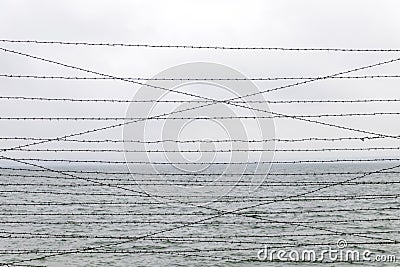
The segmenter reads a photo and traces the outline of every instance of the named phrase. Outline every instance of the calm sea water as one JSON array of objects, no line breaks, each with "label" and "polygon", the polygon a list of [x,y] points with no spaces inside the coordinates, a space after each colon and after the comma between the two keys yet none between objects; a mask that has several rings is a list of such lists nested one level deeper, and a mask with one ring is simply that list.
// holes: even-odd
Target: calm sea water
[{"label": "calm sea water", "polygon": [[[397,266],[400,259],[399,246],[386,243],[400,240],[399,227],[399,173],[372,174],[352,180],[349,184],[332,186],[332,184],[362,175],[360,174],[338,175],[282,175],[268,176],[261,186],[257,187],[251,175],[246,175],[236,185],[234,177],[224,177],[218,185],[213,174],[202,178],[189,176],[154,176],[117,174],[127,172],[127,168],[86,166],[58,166],[51,169],[76,171],[67,176],[48,171],[34,171],[1,169],[0,262],[4,263],[39,258],[45,255],[53,255],[43,259],[20,262],[37,266],[272,266],[288,266],[288,263],[270,263],[257,261],[257,252],[264,247],[292,250],[314,249],[320,251],[329,247],[337,249],[336,243],[340,238],[348,242],[346,249],[369,250],[374,254],[397,255]],[[274,173],[367,172],[389,167],[396,164],[332,164],[311,165],[285,165],[273,166],[270,173]],[[146,185],[156,181],[163,185],[167,182],[180,183],[179,189],[174,190],[169,187]],[[209,183],[198,191],[187,185],[181,186],[185,183]],[[384,263],[364,262],[351,264],[379,266]],[[144,190],[163,197],[140,196]],[[349,262],[326,264],[332,266],[350,266]],[[115,173],[111,174],[90,173],[98,171]],[[304,263],[291,263],[296,266],[309,265]],[[240,210],[237,214],[222,212]],[[396,266],[392,261],[386,266]],[[312,193],[307,193],[324,187]]]}]

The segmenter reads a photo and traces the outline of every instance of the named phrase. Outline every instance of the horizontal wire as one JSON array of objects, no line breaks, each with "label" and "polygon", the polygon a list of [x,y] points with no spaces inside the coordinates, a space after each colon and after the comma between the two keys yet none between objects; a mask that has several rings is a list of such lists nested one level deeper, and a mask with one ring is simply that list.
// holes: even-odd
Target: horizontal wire
[{"label": "horizontal wire", "polygon": [[225,116],[203,117],[148,117],[150,118],[142,117],[0,117],[0,120],[43,120],[56,121],[67,120],[76,121],[81,120],[108,121],[112,120],[116,121],[121,120],[179,120],[216,120],[239,119],[269,119],[278,118],[291,119],[291,117],[302,118],[311,118],[334,117],[347,117],[370,116],[395,115],[400,115],[400,112],[373,112],[371,113],[344,113],[332,114],[298,115],[282,115],[260,116]]},{"label": "horizontal wire", "polygon": [[[220,243],[233,245],[234,244],[251,244],[260,245],[260,241],[236,240],[229,240],[231,239],[226,240],[222,240],[214,239],[210,240],[204,239],[198,239],[192,240],[194,239],[185,240],[187,239],[173,238],[150,238],[147,240],[156,241],[165,241],[179,243],[195,243],[193,242],[200,243],[207,243],[210,245],[213,243],[220,244]],[[126,240],[133,239],[135,238],[115,238],[118,240]],[[270,244],[274,246],[275,243]],[[27,238],[31,238],[33,237],[29,237]]]},{"label": "horizontal wire", "polygon": [[[380,136],[362,136],[360,137],[344,137],[328,138],[312,137],[306,138],[288,139],[276,138],[255,140],[253,139],[245,140],[247,139],[228,139],[208,140],[210,139],[203,140],[199,139],[189,140],[172,140],[168,139],[160,140],[133,140],[125,139],[127,140],[105,139],[100,140],[90,139],[60,139],[56,142],[67,142],[90,143],[146,143],[144,144],[159,143],[169,142],[176,143],[222,143],[229,142],[227,143],[236,142],[253,143],[276,142],[285,142],[289,143],[294,142],[321,141],[333,141],[360,140],[360,141],[380,139],[387,138]],[[15,140],[38,141],[51,141],[55,139],[51,138],[29,137],[0,137],[0,140]]]},{"label": "horizontal wire", "polygon": [[[195,243],[193,242],[200,243],[208,243],[206,244],[210,245],[213,243],[234,244],[254,244],[259,245],[260,241],[259,240],[255,241],[243,240],[233,240],[229,239],[225,240],[213,239],[192,239],[172,238],[150,238],[147,240],[156,241],[166,241],[170,242],[189,243]],[[115,238],[118,240],[126,240],[133,239],[135,238]],[[45,237],[39,237],[39,239],[50,239],[51,238]],[[38,239],[37,237],[28,236],[28,238],[34,238]],[[14,238],[15,240],[15,237],[6,237],[7,239]],[[24,237],[16,237],[20,239]],[[1,235],[0,238],[2,238]]]},{"label": "horizontal wire", "polygon": [[[155,253],[166,254],[174,252],[195,253],[215,252],[220,251],[220,252],[227,251],[260,251],[260,245],[259,245],[255,247],[227,248],[210,248],[178,250],[140,250],[118,249],[120,250],[112,249],[107,249],[89,250],[91,249],[83,250],[76,249],[64,250],[60,250],[36,249],[32,250],[26,249],[0,250],[0,254],[33,254],[56,253],[69,254],[73,253],[84,254],[99,254],[103,253],[120,254],[153,254]],[[337,246],[337,243],[306,243],[272,242],[265,242],[265,245],[268,245],[268,248],[277,248],[281,245],[291,247],[295,247],[316,246],[320,247],[333,246]],[[347,242],[347,246],[374,245],[395,245],[399,242],[381,241],[365,241],[363,242]]]},{"label": "horizontal wire", "polygon": [[163,45],[159,44],[117,43],[93,42],[83,42],[61,41],[50,41],[28,40],[0,39],[0,42],[5,43],[15,43],[34,44],[57,45],[89,46],[123,47],[131,47],[154,48],[172,48],[195,49],[230,50],[261,50],[284,51],[320,51],[343,52],[400,52],[400,49],[392,48],[328,48],[308,47],[304,48],[282,47],[249,46],[218,46],[196,45]]},{"label": "horizontal wire", "polygon": [[[74,102],[89,102],[122,103],[211,103],[216,101],[206,100],[141,100],[133,99],[135,100],[113,99],[88,99],[66,98],[57,98],[37,97],[15,96],[0,96],[0,99],[7,100],[19,100],[42,101],[51,101]],[[295,104],[330,103],[355,103],[394,102],[399,102],[400,99],[354,99],[352,100],[246,100],[239,100],[231,101],[231,103],[258,103],[281,104]]]},{"label": "horizontal wire", "polygon": [[[222,186],[237,187],[245,186],[254,187],[302,187],[324,185],[331,185],[337,182],[322,182],[324,181],[316,182],[312,181],[290,182],[285,182],[281,181],[277,182],[265,181],[262,183],[256,183],[249,181],[236,180],[212,181],[207,182],[203,181],[192,180],[189,182],[182,180],[168,180],[158,179],[160,180],[152,179],[135,179],[130,183],[110,183],[110,185],[117,185],[122,186],[126,185],[131,186],[143,186],[148,185],[159,186],[163,185],[190,186],[213,187],[224,187]],[[0,184],[0,186],[26,186],[49,187],[103,187],[99,185],[79,184],[60,184],[38,183],[25,184],[11,183],[6,184]],[[395,181],[363,181],[343,183],[343,186],[372,185],[387,185],[400,184],[399,180]],[[98,179],[100,180],[113,181],[114,179],[110,178]],[[39,177],[42,178],[67,179],[65,178],[45,177]],[[26,176],[24,177],[37,178],[35,177]],[[165,183],[157,183],[157,181],[163,182]],[[9,175],[0,175],[4,177]],[[120,179],[115,179],[116,181],[120,181]],[[148,183],[141,183],[146,182]]]},{"label": "horizontal wire", "polygon": [[[192,180],[188,181],[180,179],[171,179],[167,180],[163,179],[134,179],[129,183],[119,183],[122,182],[131,181],[127,179],[109,178],[96,178],[97,180],[113,182],[119,182],[117,183],[105,183],[105,185],[126,185],[134,186],[141,185],[139,186],[148,185],[166,185],[195,186],[208,186],[206,187],[215,186],[217,187],[222,186],[233,186],[237,187],[242,186],[251,186],[272,187],[293,186],[302,187],[306,186],[329,185],[335,184],[337,182],[321,181],[297,181],[292,182],[278,181],[267,181],[267,180],[260,184],[255,184],[250,181],[240,180],[241,179],[233,180],[224,180],[220,181],[216,180],[212,181]],[[398,184],[400,181],[356,181],[343,183],[342,185],[368,185],[372,184],[377,185]],[[7,177],[41,178],[61,180],[76,180],[76,178],[45,176],[19,175],[7,174],[0,174],[0,176]],[[71,187],[84,186],[91,187],[104,186],[104,185],[82,184],[72,184],[68,185],[62,184],[51,184],[47,183],[43,184],[34,183],[25,185],[29,185],[51,187]],[[2,186],[22,186],[25,184],[17,183],[15,184],[9,183],[7,184],[0,184]],[[173,182],[177,182],[174,185]],[[161,182],[163,183],[156,183]]]},{"label": "horizontal wire", "polygon": [[[52,222],[36,221],[0,221],[0,224],[20,224],[43,225],[81,225],[90,224],[88,225],[97,224],[185,224],[189,222],[185,221],[167,221],[163,220],[157,221],[153,220],[141,221],[136,221],[132,220],[130,221],[61,221]],[[363,222],[368,222],[391,221],[400,221],[400,218],[369,218],[367,219],[354,219],[336,220],[332,220],[292,221],[288,221],[291,223],[314,224],[312,223],[340,223]],[[198,225],[245,225],[280,224],[287,224],[289,222],[282,221],[254,221],[250,222],[244,221],[211,221],[207,222],[202,222]]]},{"label": "horizontal wire", "polygon": [[120,161],[98,160],[84,160],[62,159],[54,159],[32,158],[15,158],[16,160],[25,161],[51,162],[81,163],[121,164],[139,164],[150,165],[189,165],[246,165],[269,164],[290,164],[313,163],[326,163],[349,162],[383,162],[400,161],[400,158],[382,158],[360,159],[339,159],[317,160],[304,160],[282,161],[269,161],[247,162],[160,162],[138,161]]},{"label": "horizontal wire", "polygon": [[[288,80],[302,80],[319,79],[323,76],[303,77],[305,76],[291,77],[270,77],[228,78],[213,78],[209,77],[197,78],[182,78],[172,77],[168,78],[146,77],[96,77],[70,76],[60,76],[38,75],[28,75],[6,74],[0,74],[0,77],[7,78],[21,78],[44,79],[49,79],[72,80],[118,80],[122,79],[126,80],[145,81],[249,81],[265,81]],[[331,77],[328,79],[365,79],[388,78],[400,78],[400,75],[354,75],[350,76],[337,76]]]},{"label": "horizontal wire", "polygon": [[[214,259],[220,261],[218,262],[224,261],[235,262],[233,261],[239,262],[242,260],[238,259],[232,257],[207,255],[203,255],[195,254],[195,255],[187,253],[183,253],[175,251],[170,251],[172,252],[157,252],[145,253],[148,254],[156,254],[171,255],[175,257],[177,256],[188,257],[195,257],[196,259],[201,258],[206,258],[207,260]],[[44,267],[41,265],[23,264],[17,263],[19,262],[23,262],[46,259],[50,257],[53,257],[61,255],[70,254],[75,252],[75,250],[68,250],[70,251],[66,251],[60,252],[38,257],[34,259],[30,259],[20,260],[17,262],[0,263],[1,266],[16,266],[37,267]],[[90,251],[90,248],[87,248],[82,251]],[[24,254],[28,254],[26,253],[21,253]],[[5,253],[0,253],[3,254]]]},{"label": "horizontal wire", "polygon": [[[182,195],[178,196],[170,195],[157,195],[157,197],[162,198],[170,197],[170,200],[175,201],[179,199],[194,198],[200,199],[205,198],[219,198],[212,202],[245,202],[271,200],[278,198],[288,197],[285,195],[276,196],[272,197],[249,196],[237,195],[239,196],[227,195],[223,196],[219,195],[205,195],[198,194],[194,195]],[[62,195],[67,195],[90,196],[103,196],[130,197],[136,197],[149,198],[151,199],[155,196],[149,195],[121,194],[122,193],[110,193],[76,192],[58,192],[52,191],[12,190],[0,190],[0,193],[7,194],[5,193],[14,194],[22,193],[27,194],[39,194]],[[354,198],[373,197],[393,197],[398,195],[383,195],[371,194],[369,195],[348,195],[344,196],[336,195],[316,195],[306,199],[322,198],[327,199],[343,199],[344,197],[352,199]],[[156,203],[140,202],[138,203],[152,204]]]},{"label": "horizontal wire", "polygon": [[[168,205],[168,203],[162,203],[140,202],[105,202],[99,201],[101,202],[49,202],[11,203],[0,203],[0,206],[55,206],[90,205],[151,205],[159,205],[163,204]],[[333,197],[305,197],[301,198],[299,197],[287,199],[283,201],[294,202],[298,202],[321,201],[335,201],[358,200],[392,199],[396,199],[400,197],[400,195],[372,195],[364,196],[353,195],[338,197],[337,196]],[[240,201],[235,200],[229,201],[221,201],[224,202],[230,202],[234,203],[239,202],[261,202],[260,200]],[[190,203],[204,203],[204,201],[190,201]],[[269,198],[273,200],[279,200],[279,198]],[[219,213],[216,215],[225,215],[225,213]],[[267,200],[266,198],[262,201]]]},{"label": "horizontal wire", "polygon": [[[338,172],[291,172],[287,173],[283,172],[255,173],[196,173],[151,173],[129,172],[100,171],[80,170],[61,170],[61,171],[69,173],[91,174],[112,175],[127,175],[150,176],[263,176],[267,175],[270,176],[313,176],[336,175],[343,175],[364,174],[369,173],[368,171]],[[48,172],[47,170],[26,168],[4,167],[0,166],[0,170],[22,171],[33,172]],[[34,177],[55,178],[59,178],[52,176],[33,176],[31,175],[25,176],[21,174],[13,175],[15,174],[5,174],[0,175],[6,175],[26,177]],[[400,171],[394,171],[391,170],[379,172],[385,174],[396,174],[400,173]],[[112,179],[119,180],[116,178],[109,178]],[[121,180],[126,182],[126,179]],[[71,179],[76,179],[72,177]],[[144,180],[147,181],[148,179]]]},{"label": "horizontal wire", "polygon": [[138,152],[136,153],[204,153],[215,153],[222,152],[220,153],[235,152],[318,152],[341,151],[365,151],[388,150],[399,150],[400,147],[373,147],[353,148],[349,147],[347,148],[330,148],[308,149],[226,149],[204,150],[199,149],[195,150],[184,150],[186,149],[178,150],[167,150],[161,149],[153,150],[155,149],[141,150],[117,149],[31,149],[33,148],[25,149],[21,148],[19,149],[15,149],[12,151],[37,152],[97,152],[95,153],[104,152],[132,153]]},{"label": "horizontal wire", "polygon": [[[125,216],[129,215],[142,216],[195,216],[214,215],[219,213],[217,212],[157,212],[153,212],[149,213],[132,211],[130,212],[107,213],[101,212],[93,212],[87,213],[81,212],[77,213],[49,212],[36,213],[18,212],[1,212],[0,215],[3,216]],[[399,210],[400,207],[394,207],[388,206],[390,207],[364,208],[349,209],[344,208],[340,209],[321,209],[307,210],[307,213],[318,213],[349,212],[372,211],[376,211]],[[304,210],[280,210],[278,211],[250,211],[238,213],[236,214],[257,215],[284,214],[293,214],[304,213]]]},{"label": "horizontal wire", "polygon": [[[325,236],[348,235],[345,233],[314,233],[310,234],[296,233],[290,234],[284,233],[286,234],[269,234],[251,235],[253,234],[245,235],[212,235],[203,236],[199,235],[171,236],[170,235],[161,237],[149,237],[145,239],[150,240],[163,240],[171,238],[174,239],[181,239],[190,240],[205,239],[209,240],[218,239],[223,239],[227,240],[233,238],[260,238],[283,237],[304,237]],[[101,239],[105,238],[120,239],[135,239],[135,236],[111,236],[93,235],[71,234],[57,234],[25,232],[18,232],[0,231],[0,234],[5,234],[8,236],[1,236],[1,238],[30,238],[28,237],[37,238],[90,238],[95,239],[99,238]],[[352,232],[352,234],[380,234],[395,233],[399,233],[399,231],[393,230],[379,231],[357,232]],[[20,235],[24,237],[18,237],[14,235]]]}]

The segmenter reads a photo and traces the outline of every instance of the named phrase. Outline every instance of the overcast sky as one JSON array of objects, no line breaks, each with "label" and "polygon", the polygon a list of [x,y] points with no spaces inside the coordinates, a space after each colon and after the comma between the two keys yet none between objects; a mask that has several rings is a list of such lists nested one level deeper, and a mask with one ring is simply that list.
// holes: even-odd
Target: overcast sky
[{"label": "overcast sky", "polygon": [[[398,12],[400,5],[397,1],[195,1],[0,1],[0,39],[76,41],[143,44],[290,47],[371,48],[400,48],[400,19]],[[258,77],[318,76],[331,74],[400,57],[400,52],[381,53],[377,52],[319,52],[208,50],[118,47],[94,47],[0,43],[0,47],[18,51],[115,76],[152,77],[164,70],[180,64],[192,62],[211,62],[226,65],[251,78]],[[1,95],[14,96],[132,99],[140,86],[121,81],[73,81],[0,78]],[[400,98],[400,79],[367,79],[363,80],[325,80],[286,89],[263,95],[269,100],[338,99]],[[124,117],[128,107],[126,104],[104,104],[56,103],[0,100],[0,117]],[[0,121],[1,137],[55,137],[110,124],[115,122],[42,122]],[[270,105],[270,110],[292,115],[301,114],[395,112],[399,111],[398,103],[371,103],[367,104],[314,104]],[[83,76],[93,76],[86,73],[0,51],[0,74]],[[287,138],[362,136],[362,134],[310,123],[278,118],[275,122],[276,138]],[[318,120],[359,129],[398,136],[400,130],[399,116],[382,116],[347,118],[324,118]],[[398,149],[392,151],[309,153],[276,153],[276,159],[299,159],[382,157],[396,157]],[[276,144],[278,148],[366,147],[399,146],[400,142],[390,139],[364,142]],[[116,153],[100,154],[65,153],[61,154],[25,152],[8,152],[7,156],[20,157],[101,159],[117,160],[124,156]],[[399,75],[400,63],[392,63],[363,71],[356,72],[351,75]],[[122,138],[122,127],[79,137],[85,139]],[[262,90],[292,83],[294,81],[257,81],[256,85]],[[31,148],[65,148],[66,144],[56,144],[37,145]],[[1,140],[1,147],[8,147],[22,143]],[[195,130],[204,131],[204,125],[197,125]],[[83,147],[69,144],[69,148]],[[96,148],[110,148],[100,144]],[[215,99],[223,95],[216,93]]]}]

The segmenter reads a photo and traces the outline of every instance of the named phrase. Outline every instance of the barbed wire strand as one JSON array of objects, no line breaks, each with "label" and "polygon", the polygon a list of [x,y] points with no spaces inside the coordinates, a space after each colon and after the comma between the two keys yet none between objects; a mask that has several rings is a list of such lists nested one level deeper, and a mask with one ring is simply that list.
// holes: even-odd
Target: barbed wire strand
[{"label": "barbed wire strand", "polygon": [[[40,202],[20,203],[16,202],[4,203],[0,203],[0,206],[70,206],[74,205],[83,206],[98,206],[96,205],[104,206],[108,205],[113,206],[125,206],[148,205],[161,205],[160,203],[148,202],[120,202],[100,201],[94,202]],[[359,200],[366,200],[389,199],[399,199],[400,195],[382,195],[380,196],[351,196],[335,197],[327,198],[329,197],[297,198],[292,198],[284,201],[293,202],[302,202],[325,201],[336,201]],[[220,217],[223,216],[228,215],[221,211],[214,216]],[[272,201],[277,202],[281,201],[277,198],[272,200],[270,199],[264,201]],[[259,202],[265,203],[260,200],[252,201],[257,203],[252,205],[258,204],[263,205]],[[191,205],[194,202],[186,202],[187,205]],[[243,212],[237,215],[247,216]],[[196,203],[205,203],[205,201],[199,201]],[[175,200],[175,203],[179,203],[179,200]],[[168,207],[168,203],[164,203],[165,206]],[[230,201],[234,203],[241,201]]]},{"label": "barbed wire strand", "polygon": [[[125,212],[81,212],[77,213],[55,212],[29,212],[1,212],[0,215],[3,216],[125,216],[129,215],[140,216],[195,216],[214,215],[217,213],[205,212],[158,212],[150,213],[133,211],[129,212],[127,211]],[[307,211],[307,213],[320,213],[349,212],[374,211],[378,211],[399,210],[400,207],[388,206],[390,207],[368,208],[363,208],[351,209],[347,208],[335,209],[320,209],[322,208]],[[236,214],[257,215],[284,214],[296,214],[303,213],[305,211],[289,209],[291,210],[267,211],[250,211],[242,213],[238,213]]]},{"label": "barbed wire strand", "polygon": [[201,49],[224,50],[262,50],[295,51],[316,51],[339,52],[400,52],[400,49],[392,48],[328,48],[308,47],[304,48],[282,47],[249,46],[219,46],[197,45],[171,45],[149,44],[116,43],[94,42],[82,42],[60,41],[51,41],[29,40],[0,39],[0,42],[5,43],[19,43],[32,44],[55,45],[62,45],[85,46],[96,46],[119,47],[131,47],[154,48],[172,48],[176,49],[180,48],[189,49]]},{"label": "barbed wire strand", "polygon": [[346,148],[329,148],[307,149],[248,149],[223,149],[207,150],[195,149],[190,150],[184,149],[180,150],[156,149],[141,150],[119,149],[30,149],[15,149],[12,151],[37,152],[52,152],[56,153],[63,152],[81,152],[108,153],[112,152],[119,153],[217,153],[240,152],[321,152],[344,151],[365,151],[388,150],[399,150],[400,147],[371,147],[353,148],[350,147]]},{"label": "barbed wire strand", "polygon": [[[252,234],[244,235],[237,234],[221,235],[213,235],[201,236],[197,235],[173,236],[170,235],[161,237],[150,237],[146,240],[162,240],[171,238],[174,239],[184,239],[189,240],[206,239],[210,240],[217,239],[247,238],[262,238],[285,237],[306,237],[323,236],[344,235],[348,235],[345,233],[342,234],[338,233],[300,233],[292,234],[285,233],[281,234],[262,234],[256,235]],[[134,239],[136,236],[113,236],[93,235],[71,234],[63,234],[28,232],[20,232],[0,231],[0,234],[4,234],[3,238],[20,238],[16,236],[22,236],[28,238],[31,236],[34,238],[91,238],[95,239],[99,238],[101,239],[105,238],[116,239]],[[356,234],[382,234],[399,233],[399,230],[384,230],[382,231],[354,232]]]},{"label": "barbed wire strand", "polygon": [[[228,186],[229,187],[235,186],[239,187],[243,186],[256,187],[304,187],[333,184],[336,182],[317,182],[313,181],[291,182],[276,181],[274,182],[269,181],[258,184],[253,183],[250,181],[235,180],[213,181],[202,181],[194,180],[189,182],[182,180],[171,180],[153,179],[149,180],[140,179],[136,179],[129,183],[120,183],[121,179],[103,178],[99,178],[99,180],[106,181],[116,181],[119,183],[111,183],[120,186],[134,186],[153,185],[153,186],[164,185],[197,186],[218,187]],[[12,186],[24,186],[53,187],[96,187],[101,185],[83,184],[61,184],[39,183],[26,184],[16,183],[10,183],[6,184],[0,184],[0,185],[5,187]],[[364,181],[344,183],[343,186],[372,185],[382,185],[399,184],[400,181],[396,180],[397,181]],[[11,177],[44,178],[50,178],[59,180],[68,179],[63,177],[40,176],[16,175],[0,175],[6,177],[10,176]],[[159,181],[165,183],[156,183]],[[122,181],[127,181],[126,179]],[[148,183],[141,183],[146,182]]]},{"label": "barbed wire strand", "polygon": [[[110,250],[112,249],[94,251],[88,250],[82,251],[82,253],[87,254],[110,253],[157,253],[180,252],[195,252],[199,253],[204,252],[230,251],[241,251],[245,250],[252,251],[257,251],[260,249],[260,245],[256,247],[226,248],[211,248],[203,249],[181,250],[126,250],[122,249],[118,250]],[[14,250],[0,250],[0,254],[30,254],[47,253],[51,253],[60,252],[69,254],[74,253],[81,253],[76,250],[37,250],[18,249]],[[320,247],[325,246],[336,246],[336,243],[307,243],[299,244],[301,243],[277,242],[267,242],[269,248],[278,248],[277,245],[290,246],[288,247],[318,246]],[[399,243],[376,241],[365,241],[363,242],[348,242],[347,245],[352,245],[356,246],[363,245],[395,245]]]},{"label": "barbed wire strand", "polygon": [[[133,224],[137,225],[150,224],[164,224],[168,225],[185,224],[189,221],[172,221],[158,220],[160,221],[151,220],[141,221],[129,220],[127,221],[57,221],[53,222],[45,221],[1,221],[0,223],[1,225],[8,224],[16,224],[21,225],[25,224],[34,225],[97,225],[120,224]],[[354,219],[332,220],[293,221],[289,221],[289,222],[305,224],[332,223],[345,223],[368,222],[377,222],[384,221],[388,222],[393,221],[400,221],[400,218],[370,218],[366,219]],[[281,222],[275,221],[276,222],[264,221],[253,221],[249,222],[245,221],[222,221],[214,222],[202,222],[195,225],[245,225],[284,224],[289,223],[284,221]]]},{"label": "barbed wire strand", "polygon": [[[296,142],[321,141],[332,141],[361,140],[359,141],[382,139],[387,137],[371,135],[367,136],[353,137],[338,137],[332,138],[314,137],[286,139],[281,138],[261,139],[258,140],[254,139],[230,139],[204,140],[200,139],[182,140],[162,139],[164,140],[137,140],[123,139],[119,140],[113,139],[103,139],[99,140],[91,139],[61,139],[57,142],[67,142],[90,143],[137,143],[152,144],[169,142],[174,143],[228,143],[235,142],[254,143],[277,142],[291,143]],[[28,137],[14,136],[16,137],[0,137],[0,140],[14,140],[37,141],[52,141],[52,138]]]},{"label": "barbed wire strand", "polygon": [[390,115],[400,115],[400,112],[373,112],[371,113],[343,113],[323,114],[297,115],[283,115],[261,116],[230,116],[196,117],[168,117],[164,118],[160,117],[155,118],[135,117],[0,117],[0,120],[18,120],[27,120],[40,121],[44,120],[55,121],[63,121],[67,120],[72,121],[78,121],[82,120],[86,121],[90,120],[97,121],[108,121],[112,120],[116,121],[121,120],[187,120],[191,119],[202,120],[218,120],[241,119],[273,119],[277,118],[292,119],[289,117],[304,118],[312,118],[335,117],[350,117],[367,116]]},{"label": "barbed wire strand", "polygon": [[350,159],[338,159],[316,160],[308,160],[274,161],[234,162],[177,162],[137,161],[127,161],[95,160],[86,160],[64,159],[33,158],[14,158],[15,160],[24,161],[51,162],[79,163],[87,163],[110,164],[127,164],[160,165],[246,165],[269,164],[291,164],[314,163],[324,163],[347,162],[381,162],[400,161],[400,158],[388,158]]},{"label": "barbed wire strand", "polygon": [[[47,101],[80,102],[89,103],[93,102],[96,103],[100,102],[111,103],[210,103],[215,101],[207,100],[140,100],[110,99],[90,99],[68,98],[59,98],[37,97],[15,96],[0,96],[0,99],[5,100],[19,100],[42,101]],[[380,103],[385,102],[399,102],[400,99],[354,99],[350,100],[254,100],[232,101],[232,103],[257,103],[280,104],[297,104],[320,103],[372,103],[376,102]]]},{"label": "barbed wire strand", "polygon": [[[273,176],[307,176],[342,175],[364,174],[368,173],[367,171],[339,172],[293,172],[282,172],[270,172],[266,174],[264,173],[199,173],[183,173],[185,172],[173,173],[168,172],[162,173],[153,173],[129,172],[117,172],[113,171],[109,172],[105,171],[75,170],[62,170],[61,171],[69,173],[91,174],[102,175],[122,175],[155,176],[218,176],[266,176],[264,175]],[[0,167],[1,170],[21,171],[34,172],[47,172],[47,170],[26,168],[4,167]],[[400,173],[400,171],[384,171],[380,173],[389,174],[395,174]],[[37,176],[29,175],[28,177],[47,177],[58,178],[53,176]],[[122,180],[117,178],[109,178],[115,180]],[[11,174],[6,174],[8,175],[15,176]],[[127,179],[122,179],[123,182]],[[0,175],[5,175],[4,173]],[[18,174],[17,176],[23,174]],[[72,177],[71,179],[76,179]]]},{"label": "barbed wire strand", "polygon": [[[115,78],[107,77],[95,77],[73,76],[60,76],[38,75],[30,75],[8,74],[0,74],[0,77],[5,78],[25,79],[29,78],[34,79],[48,79],[53,80],[55,79],[66,80],[114,80],[123,79],[141,81],[249,81],[266,81],[289,80],[307,80],[312,79],[321,78],[321,76],[315,76],[305,77],[301,76],[295,77],[272,77],[238,78],[226,78],[222,77],[218,78],[205,77],[201,78],[181,78],[173,77],[169,78],[145,77],[119,77]],[[329,79],[366,79],[389,78],[400,78],[400,75],[360,75],[356,76],[338,76],[332,77]]]},{"label": "barbed wire strand", "polygon": [[[214,198],[213,202],[223,202],[221,203],[230,202],[234,203],[247,202],[253,202],[263,200],[273,200],[277,198],[288,197],[286,196],[265,197],[255,196],[225,196],[218,199],[219,195],[184,195],[180,196],[166,195],[157,195],[161,198],[166,198],[170,197],[170,201],[179,201],[179,199],[197,198],[198,199],[205,198],[208,202],[208,198]],[[132,194],[104,193],[71,192],[40,191],[36,190],[35,191],[27,190],[0,190],[0,193],[19,194],[17,193],[32,194],[39,194],[62,195],[69,195],[92,196],[104,196],[127,197],[144,197],[144,196]],[[308,198],[300,199],[303,201],[322,200],[340,200],[355,199],[394,198],[400,195],[384,195],[370,194],[368,195],[348,195],[344,196],[334,195],[324,195],[318,196],[318,195]],[[158,202],[154,203],[150,202],[136,202],[134,203],[143,205],[150,204],[159,204]],[[205,202],[201,200],[196,203],[202,203]],[[147,198],[153,198],[155,197],[149,196]],[[194,201],[190,201],[193,203]]]}]

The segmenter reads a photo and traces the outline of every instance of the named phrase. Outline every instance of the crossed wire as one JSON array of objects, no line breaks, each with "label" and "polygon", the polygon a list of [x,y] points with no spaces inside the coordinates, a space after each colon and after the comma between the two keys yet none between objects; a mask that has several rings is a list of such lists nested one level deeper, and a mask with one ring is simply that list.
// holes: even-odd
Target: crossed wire
[{"label": "crossed wire", "polygon": [[[352,178],[354,179],[358,179],[360,177],[354,177],[356,178]],[[325,187],[318,189],[321,190],[324,188],[327,188]],[[398,166],[393,166],[395,167],[391,167],[394,168]],[[313,192],[309,192],[307,194],[311,193]],[[263,203],[259,203],[259,205],[261,204]],[[330,186],[329,185],[329,187],[330,187]]]}]

